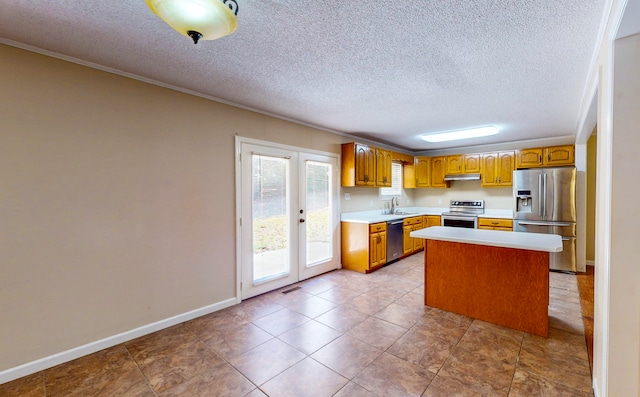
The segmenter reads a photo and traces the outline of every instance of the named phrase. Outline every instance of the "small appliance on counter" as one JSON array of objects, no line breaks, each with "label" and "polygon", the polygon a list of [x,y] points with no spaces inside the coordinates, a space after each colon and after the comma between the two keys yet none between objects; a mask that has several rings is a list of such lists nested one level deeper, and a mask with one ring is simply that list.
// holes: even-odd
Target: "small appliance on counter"
[{"label": "small appliance on counter", "polygon": [[576,269],[576,221],[575,198],[576,169],[571,167],[551,168],[519,170],[513,172],[513,189],[515,214],[514,225],[514,231],[553,234],[562,235],[563,247],[563,252],[550,254],[550,269],[556,271],[575,273]]}]

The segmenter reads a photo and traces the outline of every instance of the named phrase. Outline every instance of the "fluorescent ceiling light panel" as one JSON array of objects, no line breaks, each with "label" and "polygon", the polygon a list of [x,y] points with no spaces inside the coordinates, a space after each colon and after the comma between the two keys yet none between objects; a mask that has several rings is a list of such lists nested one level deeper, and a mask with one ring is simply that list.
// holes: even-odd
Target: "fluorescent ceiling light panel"
[{"label": "fluorescent ceiling light panel", "polygon": [[488,136],[497,134],[499,131],[496,127],[490,126],[488,127],[484,127],[472,129],[464,130],[453,131],[441,133],[422,135],[420,138],[427,142],[433,143],[456,140],[474,138]]}]

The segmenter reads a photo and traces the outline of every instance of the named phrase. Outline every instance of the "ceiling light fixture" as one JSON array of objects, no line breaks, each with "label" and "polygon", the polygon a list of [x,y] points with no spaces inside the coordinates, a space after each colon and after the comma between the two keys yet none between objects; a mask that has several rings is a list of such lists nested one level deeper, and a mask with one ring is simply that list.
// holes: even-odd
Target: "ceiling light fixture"
[{"label": "ceiling light fixture", "polygon": [[238,3],[234,0],[146,0],[148,7],[159,17],[179,33],[192,38],[195,45],[200,40],[213,40],[231,34],[237,26]]},{"label": "ceiling light fixture", "polygon": [[499,131],[496,127],[491,126],[485,127],[463,130],[452,131],[440,133],[422,135],[420,138],[427,142],[434,143],[456,140],[474,138],[488,136],[497,134]]}]

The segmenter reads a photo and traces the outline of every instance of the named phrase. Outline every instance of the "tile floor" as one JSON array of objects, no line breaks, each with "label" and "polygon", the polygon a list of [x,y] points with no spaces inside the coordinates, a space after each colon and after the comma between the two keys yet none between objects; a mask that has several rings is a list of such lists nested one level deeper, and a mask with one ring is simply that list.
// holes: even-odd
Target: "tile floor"
[{"label": "tile floor", "polygon": [[592,396],[591,377],[576,276],[551,273],[549,338],[538,337],[423,305],[423,254],[417,254],[368,275],[339,270],[297,284],[300,288],[287,294],[277,291],[248,300],[239,305],[131,341],[0,386],[0,396],[251,396],[386,396]]}]

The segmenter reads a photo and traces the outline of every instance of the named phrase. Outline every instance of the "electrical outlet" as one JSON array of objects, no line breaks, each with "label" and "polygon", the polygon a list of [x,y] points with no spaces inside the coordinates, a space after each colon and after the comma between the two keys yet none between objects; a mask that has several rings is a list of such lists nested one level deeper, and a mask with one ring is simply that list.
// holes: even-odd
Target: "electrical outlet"
[{"label": "electrical outlet", "polygon": [[350,199],[350,193],[345,193],[344,195],[344,199],[345,201],[349,201]]}]

